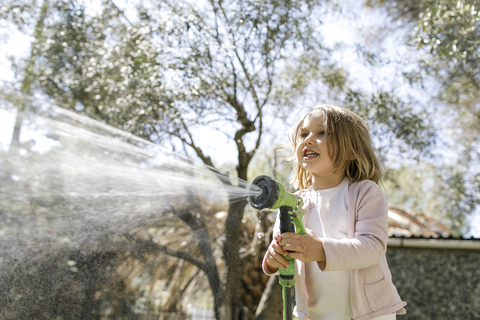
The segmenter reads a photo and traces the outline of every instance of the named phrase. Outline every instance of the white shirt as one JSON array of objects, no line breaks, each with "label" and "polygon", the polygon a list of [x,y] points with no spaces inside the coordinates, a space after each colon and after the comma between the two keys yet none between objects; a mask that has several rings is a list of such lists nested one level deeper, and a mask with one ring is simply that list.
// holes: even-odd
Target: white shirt
[{"label": "white shirt", "polygon": [[[352,314],[350,300],[350,270],[325,272],[320,270],[316,262],[305,263],[305,279],[307,294],[307,302],[309,318],[316,320],[335,320],[352,319]],[[328,238],[341,239],[347,237],[348,201],[348,180],[344,179],[340,185],[330,189],[315,191],[313,197],[316,206],[310,212],[305,223],[305,227],[312,230],[318,238]]]}]

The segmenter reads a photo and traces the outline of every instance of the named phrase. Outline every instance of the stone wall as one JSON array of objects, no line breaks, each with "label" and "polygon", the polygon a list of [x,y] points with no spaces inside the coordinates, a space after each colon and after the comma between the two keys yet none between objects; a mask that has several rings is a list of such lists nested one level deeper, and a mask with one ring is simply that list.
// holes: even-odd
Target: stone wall
[{"label": "stone wall", "polygon": [[402,299],[407,302],[407,315],[396,317],[400,320],[420,319],[425,320],[465,320],[480,319],[480,251],[472,250],[425,249],[389,247],[387,251],[387,258],[394,282]]}]

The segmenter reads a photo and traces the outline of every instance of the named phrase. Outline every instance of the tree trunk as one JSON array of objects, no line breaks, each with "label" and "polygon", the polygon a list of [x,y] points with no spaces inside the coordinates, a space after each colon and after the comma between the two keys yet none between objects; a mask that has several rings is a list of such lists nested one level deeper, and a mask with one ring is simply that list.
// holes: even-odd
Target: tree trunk
[{"label": "tree trunk", "polygon": [[231,203],[230,205],[229,214],[226,221],[226,238],[224,250],[224,254],[226,267],[225,298],[225,316],[221,319],[230,320],[243,320],[240,316],[242,308],[240,287],[241,283],[240,281],[243,270],[239,253],[240,249],[240,236],[241,222],[246,201],[242,201],[241,203]]},{"label": "tree trunk", "polygon": [[200,229],[197,237],[198,241],[201,252],[204,259],[207,270],[206,273],[213,294],[214,300],[214,312],[216,319],[220,319],[220,313],[219,309],[222,301],[221,291],[220,280],[217,267],[215,262],[215,258],[211,249],[207,228]]},{"label": "tree trunk", "polygon": [[[194,214],[188,209],[182,209],[176,210],[172,208],[172,211],[186,224],[191,228],[195,236],[205,263],[205,273],[208,279],[209,283],[214,299],[214,311],[216,319],[220,320],[220,306],[222,303],[222,293],[218,271],[215,261],[215,258],[211,246],[208,231],[202,221],[196,218]],[[193,193],[189,198],[194,199]]]},{"label": "tree trunk", "polygon": [[[21,84],[21,93],[25,96],[29,94],[31,90],[31,86],[33,73],[33,69],[36,58],[38,54],[38,50],[36,47],[36,42],[39,41],[42,36],[45,21],[48,10],[49,4],[48,0],[45,0],[42,6],[39,18],[36,25],[34,33],[34,39],[32,43],[31,51],[29,60],[26,68],[24,71],[24,77]],[[17,107],[17,112],[12,139],[9,151],[10,154],[14,154],[20,145],[20,138],[21,126],[23,121],[25,108],[25,102],[22,101]]]},{"label": "tree trunk", "polygon": [[235,320],[242,320],[239,315],[244,312],[240,300],[240,280],[242,272],[241,262],[239,253],[240,247],[240,237],[241,221],[243,216],[244,208],[248,201],[244,200],[240,201],[233,199],[230,202],[229,214],[226,220],[226,239],[224,248],[224,252],[226,267],[225,305],[225,313],[222,319]]}]

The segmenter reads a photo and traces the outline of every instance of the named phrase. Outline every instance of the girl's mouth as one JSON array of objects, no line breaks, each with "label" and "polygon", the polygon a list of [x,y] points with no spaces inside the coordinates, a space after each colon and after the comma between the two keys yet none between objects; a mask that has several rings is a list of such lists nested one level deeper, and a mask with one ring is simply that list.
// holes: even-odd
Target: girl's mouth
[{"label": "girl's mouth", "polygon": [[310,150],[307,150],[304,154],[304,160],[309,160],[314,158],[318,156],[319,154]]}]

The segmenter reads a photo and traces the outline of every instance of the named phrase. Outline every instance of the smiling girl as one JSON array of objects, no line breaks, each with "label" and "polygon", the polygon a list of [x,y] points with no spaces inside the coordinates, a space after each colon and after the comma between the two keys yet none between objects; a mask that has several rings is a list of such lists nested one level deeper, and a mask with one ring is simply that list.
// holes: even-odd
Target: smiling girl
[{"label": "smiling girl", "polygon": [[304,199],[304,208],[309,210],[302,219],[307,231],[305,235],[294,233],[279,234],[279,223],[278,218],[274,228],[274,237],[263,259],[263,270],[268,275],[273,275],[281,268],[288,266],[287,255],[296,260],[295,288],[297,304],[293,313],[302,319],[323,320],[369,320],[394,320],[397,314],[404,314],[406,303],[401,300],[392,281],[385,255],[388,236],[388,207],[386,199],[378,185],[381,174],[380,165],[374,151],[366,123],[352,111],[333,105],[320,105],[307,113],[293,129],[292,142],[295,151],[294,174],[295,187],[301,189],[296,193]]}]

